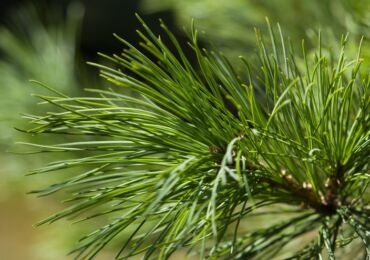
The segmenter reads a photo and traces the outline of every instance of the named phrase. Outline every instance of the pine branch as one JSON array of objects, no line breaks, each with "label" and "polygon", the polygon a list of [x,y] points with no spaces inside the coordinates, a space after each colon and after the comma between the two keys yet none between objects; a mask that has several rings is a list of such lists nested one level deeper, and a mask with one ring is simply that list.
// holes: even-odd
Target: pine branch
[{"label": "pine branch", "polygon": [[[80,158],[53,162],[31,173],[47,173],[61,170],[76,169],[73,177],[36,192],[44,196],[64,189],[69,192],[71,206],[39,223],[50,223],[65,217],[79,217],[81,221],[104,215],[112,218],[111,222],[81,239],[80,244],[73,252],[80,258],[92,258],[122,232],[129,232],[115,258],[120,259],[140,254],[147,258],[167,259],[177,250],[188,250],[203,258],[233,257],[243,259],[252,257],[261,258],[286,254],[283,248],[290,248],[292,257],[320,257],[324,250],[332,260],[340,248],[359,244],[369,258],[369,208],[369,102],[370,76],[360,74],[361,57],[349,61],[345,55],[345,37],[337,60],[324,54],[320,42],[314,57],[308,57],[303,46],[302,55],[295,54],[292,46],[286,45],[280,29],[278,38],[270,28],[271,46],[265,44],[261,34],[257,30],[258,64],[249,64],[248,59],[240,58],[246,69],[238,73],[221,54],[200,49],[197,42],[198,31],[192,26],[189,44],[197,60],[196,66],[189,61],[176,39],[162,22],[166,38],[157,37],[141,19],[145,32],[139,32],[142,42],[139,49],[117,36],[126,48],[120,55],[104,56],[116,64],[110,67],[91,63],[100,69],[101,76],[124,90],[91,90],[97,97],[70,97],[53,92],[50,96],[38,95],[45,102],[58,107],[60,111],[32,117],[33,128],[27,132],[35,134],[59,134],[76,136],[76,142],[37,146],[41,151],[54,152],[83,151]],[[270,225],[245,230],[242,226],[252,224],[253,214],[269,217],[272,208],[282,213],[280,219],[270,218]],[[291,248],[292,241],[313,233],[317,235],[302,249]],[[358,235],[348,242],[343,242],[343,236],[352,230]],[[293,209],[294,215],[286,214]]]}]

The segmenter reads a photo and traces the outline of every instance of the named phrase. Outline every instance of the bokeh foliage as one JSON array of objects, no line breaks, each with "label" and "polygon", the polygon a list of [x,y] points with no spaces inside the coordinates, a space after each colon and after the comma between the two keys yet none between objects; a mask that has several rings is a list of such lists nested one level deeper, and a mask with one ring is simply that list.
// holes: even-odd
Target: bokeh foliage
[{"label": "bokeh foliage", "polygon": [[[200,35],[206,43],[212,43],[224,52],[230,58],[237,57],[241,54],[254,50],[255,40],[253,29],[258,28],[265,31],[265,17],[269,18],[272,23],[279,23],[284,29],[284,34],[292,40],[295,44],[299,44],[302,39],[306,38],[307,48],[315,46],[316,38],[316,31],[320,28],[325,34],[326,47],[331,48],[330,44],[338,42],[343,34],[349,33],[352,46],[347,47],[355,54],[357,47],[357,43],[362,36],[370,37],[370,2],[366,0],[269,0],[192,0],[186,1],[164,0],[143,0],[142,5],[143,10],[150,12],[169,10],[173,11],[180,27],[188,23],[193,17],[197,22],[199,29],[205,31],[204,35]],[[370,45],[366,41],[362,55],[366,57],[370,56]]]}]

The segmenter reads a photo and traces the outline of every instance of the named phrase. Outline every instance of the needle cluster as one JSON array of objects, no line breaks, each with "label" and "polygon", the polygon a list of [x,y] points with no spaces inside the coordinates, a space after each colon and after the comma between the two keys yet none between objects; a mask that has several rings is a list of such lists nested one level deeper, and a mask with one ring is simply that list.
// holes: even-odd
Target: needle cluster
[{"label": "needle cluster", "polygon": [[[44,196],[62,190],[68,191],[68,207],[39,223],[50,223],[62,218],[71,217],[81,220],[105,216],[110,222],[82,238],[74,251],[79,258],[91,258],[114,239],[121,239],[116,258],[123,259],[140,254],[145,258],[166,259],[179,250],[204,258],[261,259],[278,256],[294,259],[308,259],[326,257],[333,259],[349,250],[354,255],[370,258],[370,188],[369,156],[370,152],[370,76],[361,70],[361,53],[352,59],[345,56],[346,36],[342,39],[335,56],[329,55],[319,42],[314,52],[307,54],[304,46],[292,46],[286,42],[279,26],[276,31],[270,27],[269,45],[257,30],[257,58],[239,57],[243,67],[237,69],[221,54],[199,48],[197,30],[192,26],[188,44],[194,55],[196,63],[190,61],[173,34],[161,23],[166,39],[155,35],[143,21],[144,32],[137,31],[143,40],[137,48],[116,35],[125,47],[123,52],[114,56],[101,55],[112,62],[112,66],[94,65],[100,69],[100,74],[118,88],[111,90],[89,89],[89,97],[71,97],[53,90],[50,96],[38,95],[44,102],[56,106],[60,111],[29,117],[34,125],[28,132],[35,134],[67,135],[75,141],[52,145],[38,144],[36,148],[50,152],[71,152],[71,159],[54,162],[32,173],[48,173],[61,170],[73,172],[73,176],[36,192]],[[302,239],[302,246],[292,245],[296,239]],[[76,150],[80,154],[77,159],[72,156]]]}]

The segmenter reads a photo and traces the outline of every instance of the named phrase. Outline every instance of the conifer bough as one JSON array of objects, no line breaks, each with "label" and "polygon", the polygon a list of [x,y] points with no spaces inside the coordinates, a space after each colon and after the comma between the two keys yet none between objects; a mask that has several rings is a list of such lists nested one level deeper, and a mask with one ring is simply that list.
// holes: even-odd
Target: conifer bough
[{"label": "conifer bough", "polygon": [[69,192],[68,207],[39,223],[49,223],[67,217],[85,220],[105,215],[110,222],[82,238],[73,253],[79,258],[91,258],[113,240],[118,248],[116,258],[123,259],[140,254],[146,259],[166,259],[178,250],[198,258],[267,259],[271,257],[298,259],[334,259],[340,255],[370,259],[369,153],[370,149],[369,85],[370,77],[360,69],[360,53],[353,59],[347,59],[344,49],[347,38],[343,37],[335,55],[331,55],[318,44],[317,49],[308,56],[303,45],[299,48],[286,44],[279,26],[274,31],[270,26],[269,45],[265,44],[257,30],[257,59],[241,57],[242,68],[237,70],[220,54],[202,49],[197,42],[197,30],[192,26],[188,43],[198,63],[190,62],[173,34],[161,23],[169,44],[154,34],[142,20],[144,32],[137,31],[142,39],[139,49],[118,37],[125,47],[120,55],[102,56],[116,64],[112,67],[95,64],[100,70],[100,75],[122,89],[107,90],[89,89],[89,97],[70,97],[49,88],[51,96],[38,95],[44,102],[58,107],[60,111],[30,117],[34,127],[27,132],[37,134],[59,134],[77,137],[75,141],[52,145],[34,145],[43,152],[80,152],[77,158],[56,161],[31,173],[48,173],[61,170],[72,172],[74,176],[36,192],[44,196],[64,189]]}]

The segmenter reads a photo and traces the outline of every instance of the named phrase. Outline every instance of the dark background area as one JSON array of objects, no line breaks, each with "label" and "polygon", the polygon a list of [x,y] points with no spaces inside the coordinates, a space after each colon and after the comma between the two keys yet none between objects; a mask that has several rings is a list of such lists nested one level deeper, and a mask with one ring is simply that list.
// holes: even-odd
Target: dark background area
[{"label": "dark background area", "polygon": [[[154,31],[159,31],[159,26],[158,22],[159,18],[163,19],[171,30],[179,37],[184,37],[181,33],[177,31],[174,25],[174,20],[171,12],[159,12],[150,14],[144,13],[140,10],[140,1],[132,0],[123,1],[119,0],[86,0],[78,2],[82,3],[85,9],[85,14],[83,19],[80,43],[80,53],[84,59],[95,59],[97,51],[101,51],[107,53],[113,53],[119,51],[123,45],[112,36],[114,32],[130,42],[134,43],[139,40],[135,30],[140,27],[140,23],[135,16],[137,12]],[[65,0],[43,1],[9,0],[2,0],[0,3],[0,21],[2,24],[9,25],[9,19],[20,7],[31,2],[36,6],[43,19],[47,19],[52,21],[53,10],[60,12],[66,12],[68,5],[77,1]]]}]

